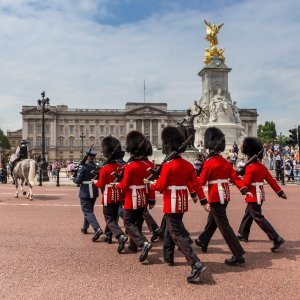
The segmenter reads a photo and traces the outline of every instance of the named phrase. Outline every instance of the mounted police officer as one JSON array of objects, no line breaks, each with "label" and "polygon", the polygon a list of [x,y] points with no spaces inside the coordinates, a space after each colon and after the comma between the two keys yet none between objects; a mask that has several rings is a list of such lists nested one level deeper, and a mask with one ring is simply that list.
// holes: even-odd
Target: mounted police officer
[{"label": "mounted police officer", "polygon": [[12,161],[11,169],[11,173],[12,173],[15,166],[16,166],[17,162],[28,158],[28,157],[27,140],[22,140],[21,139],[20,144],[16,150],[15,155],[16,153],[16,157],[14,161]]},{"label": "mounted police officer", "polygon": [[94,207],[96,200],[99,195],[98,188],[93,184],[92,180],[94,176],[90,172],[97,169],[95,162],[95,158],[96,154],[95,150],[89,149],[86,153],[87,159],[86,163],[79,166],[78,171],[76,177],[73,177],[73,182],[80,185],[79,197],[82,211],[84,215],[84,222],[81,231],[83,234],[87,234],[88,227],[91,225],[95,232],[92,238],[93,242],[97,241],[103,232],[98,222],[94,213]]}]

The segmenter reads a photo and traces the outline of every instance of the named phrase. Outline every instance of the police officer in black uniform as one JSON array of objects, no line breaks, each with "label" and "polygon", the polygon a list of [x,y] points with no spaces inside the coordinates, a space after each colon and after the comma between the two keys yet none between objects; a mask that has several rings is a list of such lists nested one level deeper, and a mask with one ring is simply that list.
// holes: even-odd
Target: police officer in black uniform
[{"label": "police officer in black uniform", "polygon": [[28,158],[28,157],[27,140],[21,140],[20,142],[20,146],[17,148],[16,153],[16,158],[12,163],[11,169],[11,173],[12,173],[15,166],[16,166],[17,162]]},{"label": "police officer in black uniform", "polygon": [[86,164],[80,165],[78,169],[77,176],[73,178],[73,182],[80,185],[79,197],[82,211],[84,215],[84,222],[81,231],[83,234],[87,234],[88,227],[91,225],[95,232],[92,238],[92,241],[97,241],[103,232],[98,222],[94,213],[94,207],[96,199],[99,195],[98,188],[93,184],[92,180],[94,175],[90,172],[97,169],[95,162],[95,158],[96,154],[95,150],[86,150],[87,159]]}]

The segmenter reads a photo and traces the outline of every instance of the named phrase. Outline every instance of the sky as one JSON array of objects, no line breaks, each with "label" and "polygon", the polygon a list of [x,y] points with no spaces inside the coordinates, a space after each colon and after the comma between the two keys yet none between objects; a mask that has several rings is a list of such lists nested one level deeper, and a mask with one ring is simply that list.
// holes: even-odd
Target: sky
[{"label": "sky", "polygon": [[186,109],[202,96],[201,78],[197,74],[204,66],[204,50],[209,44],[204,38],[206,34],[204,20],[218,25],[224,23],[218,35],[219,47],[225,49],[225,64],[232,69],[229,75],[229,92],[239,108],[256,108],[259,115],[257,124],[262,124],[266,121],[275,121],[277,133],[288,135],[288,130],[300,124],[300,57],[300,0],[212,0],[208,1],[192,0],[0,0],[0,127],[3,131],[20,129],[22,125],[20,112],[23,105],[35,106],[44,89],[51,105],[65,104],[70,108],[106,108],[125,109],[125,102],[144,102],[144,79],[146,84],[145,94],[146,102],[168,102],[168,109]]}]

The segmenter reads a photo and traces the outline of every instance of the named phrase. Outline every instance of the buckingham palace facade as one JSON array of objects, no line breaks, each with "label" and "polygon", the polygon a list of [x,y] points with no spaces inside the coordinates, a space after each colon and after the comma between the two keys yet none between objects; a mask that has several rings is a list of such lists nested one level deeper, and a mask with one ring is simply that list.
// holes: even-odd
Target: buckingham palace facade
[{"label": "buckingham palace facade", "polygon": [[[120,140],[122,147],[125,147],[126,136],[130,131],[135,130],[143,132],[150,140],[153,145],[159,148],[162,144],[160,134],[162,129],[168,125],[176,125],[186,114],[186,110],[167,110],[167,103],[147,103],[127,102],[124,109],[72,109],[65,105],[51,106],[50,111],[45,114],[45,141],[46,155],[49,161],[58,160],[79,160],[82,156],[82,151],[94,144],[94,149],[101,154],[101,142],[104,137],[110,134],[114,136]],[[22,138],[26,139],[29,143],[29,147],[34,157],[40,154],[41,150],[42,136],[42,130],[41,113],[33,106],[22,106]]]},{"label": "buckingham palace facade", "polygon": [[[186,110],[167,110],[167,103],[153,103],[127,102],[124,109],[72,109],[65,105],[51,106],[49,111],[45,114],[45,141],[46,157],[48,161],[61,160],[79,160],[82,156],[82,150],[88,148],[93,144],[96,151],[101,154],[101,142],[104,137],[110,134],[114,136],[120,140],[122,147],[125,147],[126,136],[130,131],[135,130],[143,132],[150,140],[153,146],[158,148],[162,147],[161,134],[162,129],[168,125],[174,126],[186,116]],[[29,142],[29,148],[32,156],[36,158],[40,155],[41,151],[42,137],[42,125],[41,114],[35,106],[22,106],[22,138]],[[256,110],[240,110],[240,114],[241,120],[245,122],[246,133],[251,134],[251,129],[256,136],[256,129],[257,115]]]}]

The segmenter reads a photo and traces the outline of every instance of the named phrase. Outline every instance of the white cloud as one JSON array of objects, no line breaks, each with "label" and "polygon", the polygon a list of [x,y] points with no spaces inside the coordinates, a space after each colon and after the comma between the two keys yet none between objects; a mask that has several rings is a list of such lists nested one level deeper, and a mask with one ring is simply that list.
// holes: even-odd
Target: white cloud
[{"label": "white cloud", "polygon": [[[3,49],[0,56],[1,70],[0,106],[2,113],[0,127],[4,129],[17,129],[21,127],[21,117],[18,113],[23,105],[35,105],[41,91],[45,89],[52,105],[64,103],[70,107],[105,108],[124,108],[126,101],[143,101],[143,83],[146,79],[146,101],[167,101],[169,109],[185,109],[201,96],[201,79],[196,75],[203,66],[204,50],[207,45],[203,20],[209,20],[214,23],[225,23],[219,34],[220,47],[225,47],[226,64],[233,69],[229,75],[229,86],[232,99],[237,101],[239,108],[258,108],[260,123],[270,119],[276,122],[278,132],[286,132],[299,122],[299,106],[296,102],[300,96],[299,78],[300,62],[297,57],[300,49],[298,34],[300,27],[298,15],[300,4],[296,1],[268,1],[251,0],[240,2],[228,7],[207,12],[192,10],[161,15],[157,14],[147,19],[131,24],[124,24],[114,27],[101,24],[95,20],[112,13],[105,6],[106,1],[79,0],[51,1],[0,0],[0,40]],[[20,117],[20,121],[16,124],[15,119]]]}]

